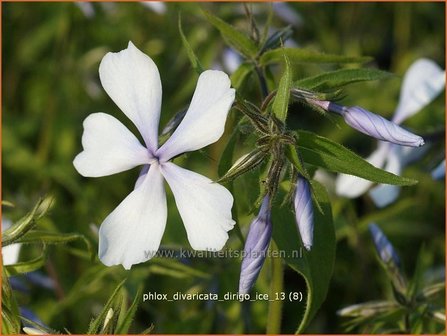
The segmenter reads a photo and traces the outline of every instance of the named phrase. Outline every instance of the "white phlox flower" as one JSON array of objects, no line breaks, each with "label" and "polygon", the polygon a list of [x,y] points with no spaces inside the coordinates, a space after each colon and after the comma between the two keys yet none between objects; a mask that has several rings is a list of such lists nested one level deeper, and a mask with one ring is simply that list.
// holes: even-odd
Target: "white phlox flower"
[{"label": "white phlox flower", "polygon": [[[445,71],[440,68],[436,63],[430,60],[422,58],[415,61],[409,68],[404,77],[398,104],[392,119],[393,123],[400,124],[410,117],[417,113],[424,107],[433,101],[445,88]],[[373,165],[395,174],[399,175],[404,167],[409,163],[415,160],[425,153],[429,146],[418,148],[408,148],[385,142],[379,140],[377,148],[366,160]],[[343,174],[339,174],[336,180],[336,194],[351,198],[356,198],[367,192],[369,188],[373,185],[373,182],[354,176]],[[399,195],[400,187],[392,185],[380,184],[370,190],[369,194],[374,202],[379,207],[383,207],[395,201]]]},{"label": "white phlox flower", "polygon": [[124,171],[140,165],[144,165],[134,189],[103,222],[99,231],[99,259],[107,266],[122,264],[126,270],[134,264],[143,262],[154,256],[159,247],[167,219],[167,207],[164,180],[168,183],[172,191],[192,248],[199,250],[221,250],[228,238],[228,232],[235,225],[231,213],[233,198],[227,189],[204,176],[180,167],[169,161],[174,157],[186,152],[197,150],[217,141],[223,135],[226,118],[236,95],[227,75],[221,71],[207,70],[200,75],[190,106],[183,120],[168,140],[160,148],[158,142],[158,132],[162,95],[161,81],[157,67],[151,59],[129,42],[128,48],[117,53],[106,53],[100,64],[99,73],[102,86],[114,102],[135,125],[142,136],[145,146],[117,119],[105,113],[93,113],[85,119],[82,139],[83,151],[74,158],[74,166],[81,175],[88,177],[106,176]]}]

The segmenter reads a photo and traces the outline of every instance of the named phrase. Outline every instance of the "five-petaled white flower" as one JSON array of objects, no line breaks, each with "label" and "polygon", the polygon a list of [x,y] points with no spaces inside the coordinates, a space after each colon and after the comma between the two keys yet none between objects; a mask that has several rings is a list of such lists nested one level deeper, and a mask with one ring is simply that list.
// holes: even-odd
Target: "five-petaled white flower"
[{"label": "five-petaled white flower", "polygon": [[117,119],[105,113],[93,113],[85,119],[82,140],[83,150],[74,160],[74,166],[81,175],[88,177],[105,176],[124,171],[140,165],[144,166],[133,190],[103,222],[99,231],[99,258],[107,266],[122,264],[127,270],[133,265],[150,259],[158,250],[167,220],[166,197],[163,180],[167,181],[173,193],[180,214],[184,223],[191,246],[197,250],[221,250],[228,238],[228,232],[235,225],[231,213],[233,198],[229,191],[222,186],[201,175],[182,168],[169,161],[177,155],[202,148],[218,140],[223,133],[226,119],[235,97],[235,92],[227,75],[220,71],[207,70],[200,75],[190,106],[183,120],[173,134],[162,146],[158,147],[158,132],[162,95],[160,76],[156,64],[129,41],[128,48],[120,52],[106,54],[100,64],[99,73],[102,86],[115,103],[135,125],[143,137],[146,147]]}]

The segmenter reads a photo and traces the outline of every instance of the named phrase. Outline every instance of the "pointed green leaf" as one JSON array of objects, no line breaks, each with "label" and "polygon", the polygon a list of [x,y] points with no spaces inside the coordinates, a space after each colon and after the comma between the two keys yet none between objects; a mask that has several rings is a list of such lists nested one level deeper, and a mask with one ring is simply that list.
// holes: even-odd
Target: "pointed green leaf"
[{"label": "pointed green leaf", "polygon": [[90,242],[81,234],[71,233],[66,234],[35,230],[29,232],[16,241],[19,243],[29,244],[32,243],[57,244],[63,244],[77,240],[81,240],[86,246],[89,254],[92,256],[94,255]]},{"label": "pointed green leaf", "polygon": [[183,45],[186,50],[189,59],[194,70],[199,74],[203,73],[203,68],[199,60],[195,54],[192,48],[184,34],[182,29],[181,16],[182,15],[179,15],[178,22],[178,27],[179,31],[182,41]]},{"label": "pointed green leaf", "polygon": [[377,80],[388,78],[393,75],[391,73],[375,69],[365,68],[359,69],[341,69],[320,74],[315,76],[302,79],[295,82],[294,85],[301,88],[316,90],[325,90],[339,88],[352,83]]},{"label": "pointed green leaf", "polygon": [[231,79],[232,87],[236,89],[237,90],[240,88],[244,81],[250,73],[254,68],[254,65],[251,63],[242,63],[235,72],[231,75]]},{"label": "pointed green leaf", "polygon": [[9,265],[4,266],[9,276],[20,274],[27,273],[34,271],[44,266],[45,264],[46,257],[46,253],[45,248],[39,257],[28,261],[20,262],[15,264]]},{"label": "pointed green leaf", "polygon": [[297,333],[302,333],[308,324],[314,316],[325,299],[327,294],[330,281],[332,274],[335,257],[335,233],[332,221],[332,213],[329,198],[324,188],[315,181],[314,187],[322,206],[324,214],[318,212],[314,212],[314,239],[311,251],[307,252],[302,245],[298,232],[293,213],[284,209],[273,208],[272,217],[272,222],[281,225],[274,225],[273,233],[273,237],[280,251],[285,251],[285,260],[288,265],[305,279],[307,290],[302,294],[306,297],[305,310],[303,316],[299,316],[300,320]]},{"label": "pointed green leaf", "polygon": [[3,335],[20,334],[20,328],[19,309],[16,301],[11,289],[7,273],[5,267],[2,267],[2,291],[1,295],[2,307],[1,311],[2,325],[1,332]]},{"label": "pointed green leaf", "polygon": [[51,207],[53,203],[53,197],[47,197],[43,199],[39,199],[33,209],[16,223],[2,233],[2,246],[6,246],[15,242],[29,231],[34,228],[37,220],[44,216]]},{"label": "pointed green leaf", "polygon": [[298,172],[300,174],[303,176],[308,180],[312,179],[298,156],[296,149],[294,145],[287,145],[286,150],[285,152],[288,159],[293,165]]},{"label": "pointed green leaf", "polygon": [[170,259],[154,258],[150,266],[150,271],[154,273],[160,274],[177,278],[185,278],[192,277],[201,278],[205,279],[210,278],[211,275],[202,271],[189,266],[182,263],[174,259]]},{"label": "pointed green leaf", "polygon": [[260,65],[266,65],[283,61],[283,53],[289,58],[291,64],[308,63],[332,63],[336,64],[353,63],[364,63],[370,61],[372,57],[360,56],[350,56],[327,54],[316,51],[306,49],[292,48],[277,48],[279,49],[270,50],[266,52],[261,56],[260,61]]},{"label": "pointed green leaf", "polygon": [[[126,280],[125,278],[124,280],[120,282],[114,291],[98,316],[91,322],[87,332],[87,334],[98,334],[101,330],[105,321],[105,319],[109,311],[109,309],[116,305],[119,300],[119,295],[120,291],[124,284]],[[118,315],[117,311],[115,314]]]},{"label": "pointed green leaf", "polygon": [[142,287],[138,288],[138,289],[134,299],[131,305],[127,311],[123,320],[117,327],[115,333],[118,334],[127,334],[129,333],[129,329],[132,323],[136,313],[138,306],[139,303],[141,299]]},{"label": "pointed green leaf", "polygon": [[396,175],[376,167],[340,144],[311,132],[299,130],[298,132],[298,149],[304,161],[309,164],[326,169],[330,171],[354,175],[377,183],[389,184],[403,186],[408,186],[416,184],[416,180]]},{"label": "pointed green leaf", "polygon": [[219,30],[226,43],[232,47],[243,55],[250,59],[254,59],[258,51],[256,44],[248,37],[244,34],[229,24],[207,11],[203,11],[207,19],[207,20]]},{"label": "pointed green leaf", "polygon": [[225,147],[220,159],[218,166],[218,175],[220,176],[224,176],[227,171],[231,168],[233,160],[233,154],[240,135],[239,128],[239,122],[235,127]]},{"label": "pointed green leaf", "polygon": [[290,94],[290,90],[292,82],[292,74],[289,60],[286,54],[283,54],[284,62],[285,66],[284,67],[284,71],[280,80],[278,88],[277,93],[273,102],[272,106],[272,110],[276,117],[283,122],[286,121],[289,102]]}]

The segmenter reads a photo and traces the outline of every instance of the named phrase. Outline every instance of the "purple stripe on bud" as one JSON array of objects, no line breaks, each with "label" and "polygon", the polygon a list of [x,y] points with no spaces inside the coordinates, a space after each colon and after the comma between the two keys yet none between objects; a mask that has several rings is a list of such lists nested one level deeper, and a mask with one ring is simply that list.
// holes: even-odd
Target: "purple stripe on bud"
[{"label": "purple stripe on bud", "polygon": [[313,230],[314,226],[313,213],[313,208],[310,187],[309,182],[303,177],[299,176],[297,181],[294,198],[294,202],[296,221],[297,226],[300,233],[301,239],[304,246],[306,250],[310,250],[312,246],[313,242]]},{"label": "purple stripe on bud", "polygon": [[400,260],[392,245],[384,234],[376,224],[372,223],[369,226],[369,230],[372,236],[376,250],[381,260],[386,264],[394,264],[398,267],[400,267]]},{"label": "purple stripe on bud", "polygon": [[266,257],[269,244],[271,239],[272,231],[270,203],[269,196],[265,196],[262,203],[258,216],[251,223],[245,244],[239,284],[239,294],[248,294],[259,274]]},{"label": "purple stripe on bud", "polygon": [[[353,107],[343,107],[342,115],[346,123],[357,130],[363,133],[383,141],[386,141],[400,145],[406,146],[417,147],[424,145],[424,141],[423,138],[406,130],[394,123],[378,115],[357,106]],[[332,106],[337,104],[330,104],[328,109],[332,110]]]}]

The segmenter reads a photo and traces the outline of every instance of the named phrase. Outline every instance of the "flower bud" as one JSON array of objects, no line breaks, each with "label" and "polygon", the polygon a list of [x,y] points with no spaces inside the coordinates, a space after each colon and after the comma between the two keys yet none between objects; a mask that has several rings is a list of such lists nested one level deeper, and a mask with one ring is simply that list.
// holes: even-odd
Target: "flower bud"
[{"label": "flower bud", "polygon": [[239,294],[247,294],[250,290],[255,282],[259,274],[266,257],[269,244],[271,239],[272,231],[270,201],[269,195],[264,197],[258,216],[251,223],[245,244],[239,284]]},{"label": "flower bud", "polygon": [[432,178],[436,180],[441,180],[441,179],[445,178],[445,173],[446,169],[445,162],[445,158],[431,173]]},{"label": "flower bud", "polygon": [[381,260],[386,264],[393,263],[400,267],[400,260],[392,245],[384,234],[381,230],[375,223],[369,224],[369,229],[373,239],[376,250]]},{"label": "flower bud", "polygon": [[308,180],[300,176],[299,175],[296,185],[295,193],[294,198],[294,206],[295,210],[296,222],[301,238],[303,244],[306,250],[310,250],[312,246],[313,242],[313,226],[314,228],[312,199],[310,190],[310,186]]},{"label": "flower bud", "polygon": [[[357,106],[352,107],[343,107],[342,115],[346,123],[353,128],[363,133],[379,140],[386,141],[400,145],[414,147],[419,147],[424,145],[424,141],[421,137],[406,130],[394,123],[378,115]],[[331,108],[331,103],[328,107]]]},{"label": "flower bud", "polygon": [[372,236],[377,253],[385,269],[388,274],[395,290],[394,295],[399,302],[399,298],[405,298],[405,295],[407,287],[405,276],[401,273],[401,264],[400,259],[391,243],[389,242],[387,238],[377,225],[373,223],[369,224],[369,229]]},{"label": "flower bud", "polygon": [[365,134],[380,140],[385,141],[404,146],[417,147],[423,146],[424,142],[423,138],[406,130],[395,123],[362,108],[357,106],[351,107],[347,107],[336,104],[326,100],[306,99],[308,103],[321,108],[338,114],[342,116],[347,124],[353,128]]}]

